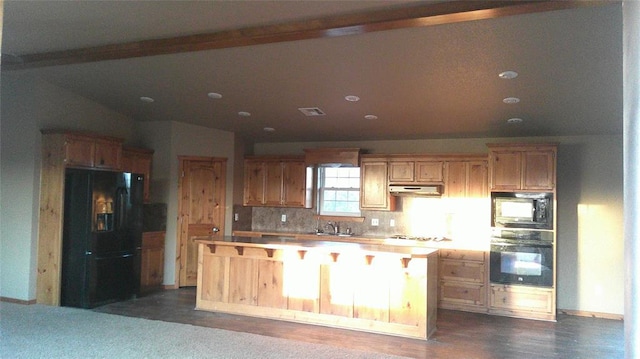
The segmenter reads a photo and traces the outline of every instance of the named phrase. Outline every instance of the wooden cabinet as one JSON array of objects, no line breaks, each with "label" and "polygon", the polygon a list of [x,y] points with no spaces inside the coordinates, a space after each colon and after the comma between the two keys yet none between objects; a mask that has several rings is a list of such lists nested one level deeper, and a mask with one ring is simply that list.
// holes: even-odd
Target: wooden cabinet
[{"label": "wooden cabinet", "polygon": [[254,157],[249,159],[245,159],[244,182],[244,194],[243,205],[248,206],[298,207],[306,207],[308,203],[306,196],[307,176],[306,166],[303,157],[297,157],[293,158],[285,157],[272,157],[266,158]]},{"label": "wooden cabinet", "polygon": [[431,161],[404,159],[394,159],[389,161],[389,182],[392,184],[421,184],[442,183],[443,179],[443,161]]},{"label": "wooden cabinet", "polygon": [[486,253],[482,251],[458,250],[440,250],[439,259],[439,284],[438,305],[440,308],[478,312],[486,312],[487,305],[486,264]]},{"label": "wooden cabinet", "polygon": [[64,162],[67,167],[86,167],[90,168],[120,170],[121,168],[122,146],[122,140],[110,137],[87,135],[72,133],[64,133]]},{"label": "wooden cabinet", "polygon": [[165,232],[144,232],[142,238],[141,256],[140,289],[140,293],[147,293],[162,288],[164,268],[164,252]]},{"label": "wooden cabinet", "polygon": [[446,197],[465,198],[484,198],[488,197],[488,185],[487,160],[455,160],[445,162],[445,190],[444,194]]},{"label": "wooden cabinet", "polygon": [[150,197],[151,168],[153,152],[152,150],[128,147],[123,147],[122,154],[122,170],[125,172],[129,172],[144,175],[144,201],[149,203]]},{"label": "wooden cabinet", "polygon": [[557,145],[553,144],[539,144],[534,145],[524,144],[489,144],[489,150],[490,186],[491,190],[498,191],[540,190],[551,191],[555,190],[556,166],[556,161]]},{"label": "wooden cabinet", "polygon": [[390,196],[388,187],[389,183],[388,178],[388,167],[386,158],[366,157],[361,157],[360,171],[361,175],[360,200],[360,208],[363,210],[395,210],[395,197]]},{"label": "wooden cabinet", "polygon": [[492,314],[499,314],[517,317],[547,320],[555,320],[555,292],[552,288],[504,285],[492,284],[490,290],[489,312]]}]

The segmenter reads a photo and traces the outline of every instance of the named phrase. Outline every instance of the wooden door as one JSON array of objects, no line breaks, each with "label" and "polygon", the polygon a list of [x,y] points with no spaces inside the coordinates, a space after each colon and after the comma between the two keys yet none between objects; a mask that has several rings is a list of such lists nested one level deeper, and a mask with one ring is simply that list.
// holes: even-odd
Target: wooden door
[{"label": "wooden door", "polygon": [[[226,158],[184,157],[179,157],[180,167],[178,227],[179,231],[179,242],[176,261],[176,267],[178,272],[179,286],[195,286],[197,282],[197,269],[198,247],[191,237],[198,236],[207,236],[212,235],[222,237],[224,233],[226,172]],[[213,232],[214,227],[218,228],[220,232]]]}]

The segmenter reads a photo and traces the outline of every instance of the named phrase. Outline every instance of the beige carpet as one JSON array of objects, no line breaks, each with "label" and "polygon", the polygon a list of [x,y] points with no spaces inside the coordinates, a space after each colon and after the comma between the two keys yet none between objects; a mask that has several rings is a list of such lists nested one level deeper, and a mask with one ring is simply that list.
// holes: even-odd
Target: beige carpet
[{"label": "beige carpet", "polygon": [[82,309],[36,305],[27,306],[9,303],[0,303],[0,358],[219,358],[373,358],[401,358],[396,356],[342,349],[326,345],[299,342],[283,339],[195,326],[99,313]]}]

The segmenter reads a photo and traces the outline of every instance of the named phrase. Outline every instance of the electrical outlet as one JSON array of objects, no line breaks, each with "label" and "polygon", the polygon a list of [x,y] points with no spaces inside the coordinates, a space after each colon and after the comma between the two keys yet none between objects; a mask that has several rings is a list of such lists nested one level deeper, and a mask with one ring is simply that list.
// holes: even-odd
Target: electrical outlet
[{"label": "electrical outlet", "polygon": [[391,227],[395,227],[395,221],[394,219],[390,219],[389,226]]},{"label": "electrical outlet", "polygon": [[238,213],[234,213],[234,221],[238,222],[237,221],[239,220],[239,215]]},{"label": "electrical outlet", "polygon": [[374,217],[371,221],[371,225],[374,226],[378,226],[379,224],[379,219],[375,218]]},{"label": "electrical outlet", "polygon": [[283,222],[283,223],[287,221],[287,217],[286,214],[282,214],[281,217],[281,222]]}]

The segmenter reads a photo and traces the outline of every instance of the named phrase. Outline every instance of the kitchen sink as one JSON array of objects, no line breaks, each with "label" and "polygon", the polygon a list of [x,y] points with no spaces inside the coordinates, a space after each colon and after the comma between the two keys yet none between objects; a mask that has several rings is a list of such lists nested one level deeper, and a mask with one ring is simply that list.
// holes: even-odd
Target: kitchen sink
[{"label": "kitchen sink", "polygon": [[350,237],[353,235],[351,234],[342,233],[338,234],[322,232],[316,232],[315,234],[318,236],[324,236],[341,237]]}]

